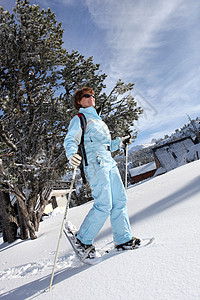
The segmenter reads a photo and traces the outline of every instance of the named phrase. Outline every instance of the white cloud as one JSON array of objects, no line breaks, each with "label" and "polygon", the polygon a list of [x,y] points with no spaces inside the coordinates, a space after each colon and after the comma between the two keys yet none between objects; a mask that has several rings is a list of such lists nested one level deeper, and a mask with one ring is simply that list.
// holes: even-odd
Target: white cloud
[{"label": "white cloud", "polygon": [[87,0],[86,3],[95,23],[105,31],[107,46],[111,53],[109,54],[103,63],[106,67],[106,72],[109,76],[107,80],[110,86],[115,83],[119,77],[126,81],[135,82],[135,89],[154,107],[157,112],[156,116],[153,114],[153,110],[147,108],[147,110],[136,126],[141,132],[152,130],[152,135],[173,130],[181,126],[187,112],[195,117],[200,114],[199,96],[200,96],[199,80],[200,76],[200,59],[199,54],[200,42],[199,38],[200,34],[200,2],[197,0],[171,0],[167,1],[157,0],[145,0],[141,1],[127,0],[122,1],[110,0],[109,1],[103,0],[99,1]]},{"label": "white cloud", "polygon": [[156,80],[160,80],[160,76],[168,75],[171,80],[178,76],[178,72],[182,72],[190,66],[195,63],[195,59],[199,59],[199,23],[195,25],[194,19],[199,20],[197,16],[200,10],[200,3],[197,1],[175,0],[167,1],[151,1],[147,0],[141,1],[125,0],[121,1],[111,0],[108,1],[104,0],[99,1],[87,0],[86,3],[95,23],[105,31],[107,46],[111,54],[106,56],[104,62],[106,66],[108,75],[115,80],[121,77],[125,80],[132,77],[133,82],[139,77],[151,84]]},{"label": "white cloud", "polygon": [[96,1],[88,0],[87,2],[89,10],[93,17],[93,19],[102,29],[106,30],[107,42],[112,52],[112,59],[110,65],[110,69],[114,76],[118,73],[126,71],[128,75],[135,70],[139,71],[139,67],[147,61],[149,56],[151,56],[154,49],[163,45],[163,41],[162,41],[156,37],[162,30],[166,30],[166,24],[170,17],[176,10],[178,6],[182,1],[180,0],[166,1],[133,1],[129,0],[123,1],[113,1],[115,0],[107,1]]}]

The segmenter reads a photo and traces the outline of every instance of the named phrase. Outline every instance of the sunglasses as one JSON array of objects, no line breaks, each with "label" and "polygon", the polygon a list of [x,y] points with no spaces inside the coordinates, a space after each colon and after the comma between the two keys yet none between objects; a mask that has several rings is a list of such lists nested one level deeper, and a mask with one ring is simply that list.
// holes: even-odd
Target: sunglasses
[{"label": "sunglasses", "polygon": [[85,94],[81,97],[84,98],[82,97],[89,98],[92,96],[94,98],[96,97],[92,94]]}]

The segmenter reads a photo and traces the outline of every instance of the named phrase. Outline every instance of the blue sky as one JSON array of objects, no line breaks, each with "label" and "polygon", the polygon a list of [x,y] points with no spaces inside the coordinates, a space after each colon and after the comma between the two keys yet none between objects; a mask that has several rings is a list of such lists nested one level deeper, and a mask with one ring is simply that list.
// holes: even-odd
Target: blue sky
[{"label": "blue sky", "polygon": [[[200,57],[199,53],[200,45],[200,0],[194,0],[115,0],[31,0],[30,4],[36,3],[42,8],[50,7],[55,12],[57,21],[62,23],[64,30],[64,46],[70,53],[73,48],[86,57],[93,56],[94,62],[100,64],[102,71],[109,75],[106,81],[108,93],[119,78],[126,82],[136,83],[132,93],[137,101],[144,109],[144,114],[135,125],[138,132],[138,137],[135,144],[150,142],[154,138],[164,137],[165,134],[170,134],[176,129],[181,127],[188,122],[187,113],[192,119],[200,115]],[[15,4],[15,0],[0,0],[0,5],[10,11]]]}]

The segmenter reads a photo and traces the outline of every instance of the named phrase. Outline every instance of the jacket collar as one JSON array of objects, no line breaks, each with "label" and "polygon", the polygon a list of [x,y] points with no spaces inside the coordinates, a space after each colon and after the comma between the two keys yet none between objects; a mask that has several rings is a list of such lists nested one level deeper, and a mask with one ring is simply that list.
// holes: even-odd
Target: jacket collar
[{"label": "jacket collar", "polygon": [[95,108],[91,106],[92,107],[85,108],[81,108],[80,107],[79,112],[84,114],[86,117],[86,118],[90,118],[101,119],[101,118],[97,113]]}]

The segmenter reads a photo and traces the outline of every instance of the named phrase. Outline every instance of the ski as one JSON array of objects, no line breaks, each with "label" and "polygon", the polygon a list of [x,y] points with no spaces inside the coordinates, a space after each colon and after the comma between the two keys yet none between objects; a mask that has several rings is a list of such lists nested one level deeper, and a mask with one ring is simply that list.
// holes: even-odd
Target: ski
[{"label": "ski", "polygon": [[94,245],[86,249],[88,250],[82,251],[76,247],[76,243],[75,245],[76,238],[75,233],[76,235],[77,231],[76,227],[69,222],[68,221],[64,229],[64,233],[71,245],[77,257],[82,263],[90,265],[94,265],[100,263],[100,262],[109,258],[115,255],[117,255],[123,252],[129,251],[133,251],[150,245],[155,241],[155,237],[141,239],[141,243],[130,250],[120,250],[116,249],[113,245],[109,247],[107,246],[113,244],[113,242],[108,243],[108,244],[101,248],[97,248],[95,251],[95,257],[89,258],[88,257],[89,253],[93,250],[94,250]]}]

